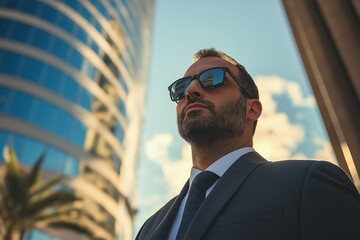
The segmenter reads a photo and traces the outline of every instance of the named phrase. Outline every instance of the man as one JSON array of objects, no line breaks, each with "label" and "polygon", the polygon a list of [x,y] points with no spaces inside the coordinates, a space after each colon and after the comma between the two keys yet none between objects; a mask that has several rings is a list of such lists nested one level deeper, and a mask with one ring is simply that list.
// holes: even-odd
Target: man
[{"label": "man", "polygon": [[[186,72],[185,77],[178,80],[169,86],[170,98],[177,103],[177,118],[179,134],[191,145],[193,166],[190,178],[178,196],[171,200],[149,219],[145,223],[135,239],[187,239],[191,240],[202,239],[222,239],[311,240],[341,240],[360,239],[360,198],[358,192],[347,175],[335,165],[322,161],[291,161],[269,162],[259,155],[253,148],[252,138],[255,131],[257,120],[261,116],[262,108],[255,83],[244,67],[229,56],[214,49],[202,49],[194,55],[194,62]],[[215,176],[203,190],[193,190],[200,184],[196,178],[201,175],[210,175]]]}]

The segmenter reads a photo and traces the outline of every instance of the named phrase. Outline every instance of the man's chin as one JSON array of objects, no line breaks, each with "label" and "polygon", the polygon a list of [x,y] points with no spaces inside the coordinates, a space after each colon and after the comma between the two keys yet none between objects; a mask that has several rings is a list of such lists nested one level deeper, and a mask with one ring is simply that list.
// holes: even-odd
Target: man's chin
[{"label": "man's chin", "polygon": [[192,121],[202,122],[206,121],[210,116],[206,112],[198,110],[191,110],[187,112],[186,112],[183,118],[183,124],[186,124],[188,122],[194,122]]},{"label": "man's chin", "polygon": [[215,135],[211,134],[210,135],[208,131],[202,131],[196,130],[198,131],[190,131],[185,134],[185,137],[183,134],[182,136],[184,140],[191,144],[195,144],[199,146],[203,145],[206,146],[213,142],[218,140],[218,137]]}]

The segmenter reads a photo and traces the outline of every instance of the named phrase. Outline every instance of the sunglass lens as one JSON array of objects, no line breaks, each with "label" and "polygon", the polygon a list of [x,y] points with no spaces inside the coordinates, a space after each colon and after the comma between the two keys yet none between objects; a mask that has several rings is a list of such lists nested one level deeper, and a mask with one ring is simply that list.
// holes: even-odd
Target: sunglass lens
[{"label": "sunglass lens", "polygon": [[182,99],[185,95],[186,88],[187,88],[191,80],[192,79],[185,78],[187,79],[183,79],[179,80],[172,85],[171,90],[171,96],[174,101]]},{"label": "sunglass lens", "polygon": [[224,74],[224,70],[219,68],[220,69],[211,69],[204,72],[200,75],[200,80],[203,85],[205,89],[210,89],[216,87],[221,84],[223,83]]}]

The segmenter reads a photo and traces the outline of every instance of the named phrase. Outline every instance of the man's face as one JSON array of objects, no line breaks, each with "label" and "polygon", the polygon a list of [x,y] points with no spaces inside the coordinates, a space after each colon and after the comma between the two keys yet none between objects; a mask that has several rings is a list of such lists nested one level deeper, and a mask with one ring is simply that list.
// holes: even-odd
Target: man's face
[{"label": "man's face", "polygon": [[[226,137],[230,137],[238,135],[242,135],[246,122],[246,99],[241,96],[240,88],[227,72],[224,85],[216,89],[206,90],[202,89],[197,79],[191,82],[186,91],[187,96],[179,101],[177,105],[177,115],[178,129],[181,136],[190,143],[195,142],[198,144],[206,144],[212,141]],[[186,72],[184,76],[192,76],[200,73],[205,70],[215,67],[227,67],[238,76],[238,71],[236,67],[221,58],[213,57],[207,57],[201,59],[193,64]]]}]

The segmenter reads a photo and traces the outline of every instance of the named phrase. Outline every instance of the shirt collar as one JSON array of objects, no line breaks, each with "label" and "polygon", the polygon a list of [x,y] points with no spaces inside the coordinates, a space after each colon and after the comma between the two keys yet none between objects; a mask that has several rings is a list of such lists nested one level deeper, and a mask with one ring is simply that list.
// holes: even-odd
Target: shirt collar
[{"label": "shirt collar", "polygon": [[[225,155],[217,160],[206,169],[205,171],[210,171],[216,174],[220,177],[224,174],[235,161],[245,154],[250,152],[255,151],[254,148],[250,147],[245,147],[233,151]],[[202,172],[202,171],[196,168],[192,167],[190,175],[189,183],[191,187],[191,185],[194,179],[197,175],[198,174]]]}]

